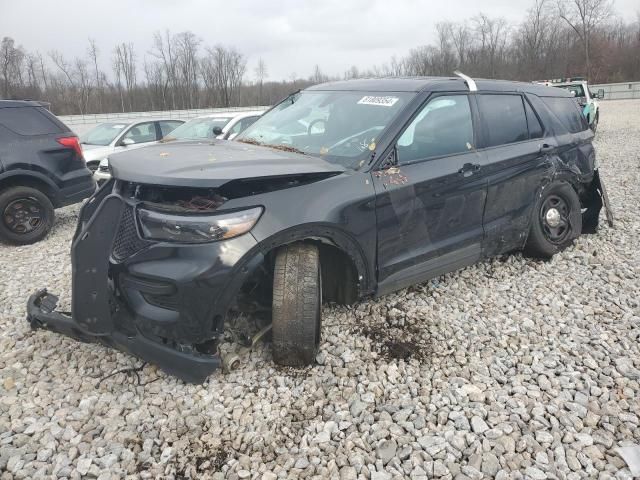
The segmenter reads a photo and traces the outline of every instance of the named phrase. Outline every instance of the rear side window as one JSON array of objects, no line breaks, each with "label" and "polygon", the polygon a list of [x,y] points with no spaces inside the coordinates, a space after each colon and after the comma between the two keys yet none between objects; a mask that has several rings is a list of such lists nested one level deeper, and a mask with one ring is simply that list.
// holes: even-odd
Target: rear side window
[{"label": "rear side window", "polygon": [[545,104],[567,129],[572,133],[576,133],[589,129],[588,125],[575,99],[574,98],[560,97],[541,97],[541,99]]},{"label": "rear side window", "polygon": [[162,136],[164,137],[176,128],[182,124],[182,122],[174,121],[159,121],[159,124]]},{"label": "rear side window", "polygon": [[529,133],[529,138],[533,139],[537,138],[541,138],[543,135],[543,129],[538,119],[529,103],[525,100],[524,102]]},{"label": "rear side window", "polygon": [[17,134],[25,136],[52,134],[62,133],[64,130],[54,121],[55,119],[49,118],[49,114],[41,107],[9,107],[7,108],[0,108],[0,124]]},{"label": "rear side window", "polygon": [[483,117],[487,139],[487,147],[491,147],[528,140],[529,136],[526,117],[522,99],[520,95],[512,95],[484,94],[477,97],[480,111]]}]

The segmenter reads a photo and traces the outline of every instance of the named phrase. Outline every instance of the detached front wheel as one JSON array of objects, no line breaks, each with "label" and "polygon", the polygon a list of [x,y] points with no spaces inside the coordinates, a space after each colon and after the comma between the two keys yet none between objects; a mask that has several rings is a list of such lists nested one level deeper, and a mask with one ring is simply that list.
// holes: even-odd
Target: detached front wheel
[{"label": "detached front wheel", "polygon": [[581,234],[582,225],[581,207],[579,197],[571,185],[565,182],[557,182],[546,187],[536,205],[531,224],[530,231],[524,251],[528,255],[541,258],[549,258],[568,247]]},{"label": "detached front wheel", "polygon": [[320,341],[321,321],[322,289],[319,252],[316,245],[297,243],[282,247],[278,252],[275,261],[273,286],[272,323],[272,347],[274,361],[281,365],[297,367],[312,364],[315,360]]}]

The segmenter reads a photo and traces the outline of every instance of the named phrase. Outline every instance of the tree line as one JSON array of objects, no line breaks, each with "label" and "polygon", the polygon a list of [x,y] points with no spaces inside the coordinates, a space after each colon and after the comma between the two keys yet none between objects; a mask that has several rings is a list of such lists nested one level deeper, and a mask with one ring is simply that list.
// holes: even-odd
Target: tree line
[{"label": "tree line", "polygon": [[[474,77],[529,80],[584,75],[593,83],[640,80],[640,11],[635,19],[624,21],[615,15],[612,0],[536,0],[519,24],[510,24],[503,18],[479,14],[461,22],[441,22],[436,24],[436,42],[412,48],[404,57],[393,57],[383,64],[364,69],[353,66],[340,76],[327,76],[317,64],[309,77],[301,78],[293,72],[287,80],[269,81],[267,64],[260,58],[252,72],[247,72],[247,57],[232,46],[207,45],[191,30],[172,34],[169,30],[154,32],[151,50],[141,55],[132,43],[122,42],[106,53],[100,50],[93,39],[89,39],[85,56],[69,58],[59,51],[29,52],[7,36],[0,42],[0,95],[6,99],[26,98],[48,102],[55,114],[75,114],[261,105],[272,104],[293,91],[328,80],[386,76],[449,75],[457,68]],[[110,71],[102,69],[104,55],[110,60]]]}]

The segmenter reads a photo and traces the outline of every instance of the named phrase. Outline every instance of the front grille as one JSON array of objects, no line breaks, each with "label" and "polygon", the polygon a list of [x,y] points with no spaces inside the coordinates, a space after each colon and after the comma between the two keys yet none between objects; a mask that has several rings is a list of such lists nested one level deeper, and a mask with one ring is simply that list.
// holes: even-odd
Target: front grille
[{"label": "front grille", "polygon": [[142,239],[138,236],[133,209],[130,205],[125,204],[113,245],[112,252],[114,259],[120,261],[133,255],[148,246],[151,243]]}]

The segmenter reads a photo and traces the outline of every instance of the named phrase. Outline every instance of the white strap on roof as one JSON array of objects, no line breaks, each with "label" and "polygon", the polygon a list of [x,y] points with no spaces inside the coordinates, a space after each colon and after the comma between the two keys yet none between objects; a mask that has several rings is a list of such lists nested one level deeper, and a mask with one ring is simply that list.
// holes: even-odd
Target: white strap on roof
[{"label": "white strap on roof", "polygon": [[466,82],[469,89],[469,91],[476,91],[478,90],[476,84],[474,80],[468,76],[457,70],[453,73],[457,76],[461,78]]}]

